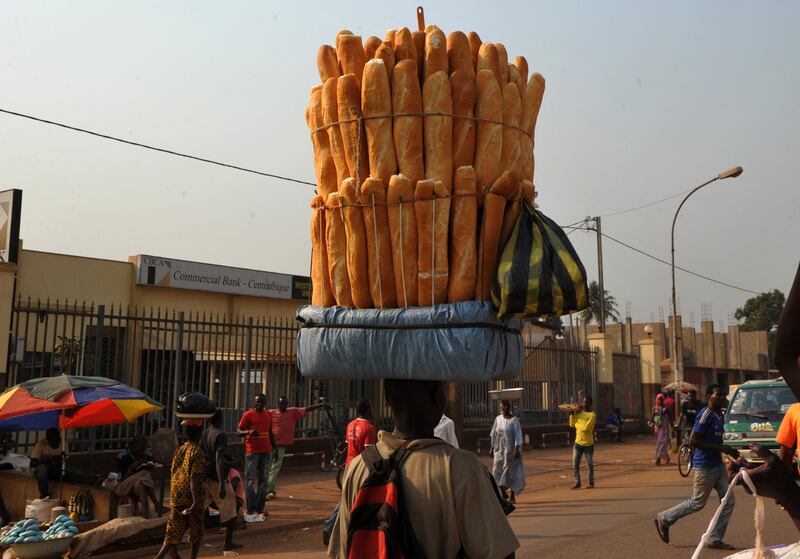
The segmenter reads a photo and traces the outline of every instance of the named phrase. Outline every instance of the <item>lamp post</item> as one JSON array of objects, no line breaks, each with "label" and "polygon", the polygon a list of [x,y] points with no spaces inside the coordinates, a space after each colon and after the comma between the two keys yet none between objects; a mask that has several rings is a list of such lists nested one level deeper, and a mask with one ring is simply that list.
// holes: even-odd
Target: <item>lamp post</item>
[{"label": "lamp post", "polygon": [[[671,267],[672,289],[672,316],[673,318],[671,330],[672,338],[672,364],[675,388],[675,403],[676,417],[672,419],[677,422],[681,405],[680,398],[680,391],[683,366],[678,357],[678,343],[681,338],[681,333],[678,332],[677,321],[676,287],[675,276],[675,232],[676,222],[680,211],[687,200],[696,192],[702,188],[718,180],[737,177],[741,175],[743,171],[742,166],[737,166],[719,174],[715,177],[700,185],[691,190],[682,200],[674,214],[671,231]],[[679,446],[681,434],[677,433]]]}]

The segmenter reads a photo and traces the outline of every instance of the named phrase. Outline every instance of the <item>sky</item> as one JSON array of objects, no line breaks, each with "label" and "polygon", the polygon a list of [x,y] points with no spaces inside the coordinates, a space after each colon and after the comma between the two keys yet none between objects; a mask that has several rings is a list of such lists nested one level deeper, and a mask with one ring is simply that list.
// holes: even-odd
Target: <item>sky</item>
[{"label": "sky", "polygon": [[[679,198],[633,212],[607,215],[683,192],[738,164],[745,168],[742,177],[716,182],[694,195],[681,210],[676,235],[676,261],[685,268],[757,292],[789,288],[800,257],[800,167],[800,34],[796,32],[800,2],[674,1],[633,0],[606,2],[428,2],[425,19],[446,31],[477,31],[484,41],[504,42],[511,58],[521,53],[548,80],[536,134],[536,181],[541,211],[563,225],[600,214],[606,234],[661,258],[669,259],[670,226]],[[0,107],[186,153],[304,180],[314,180],[312,151],[304,118],[309,89],[317,83],[316,50],[340,29],[382,37],[386,29],[416,25],[415,2],[297,2],[112,2],[5,1],[0,4]],[[24,190],[21,236],[27,249],[123,260],[137,253],[296,274],[307,274],[310,260],[309,223],[312,188],[135,148],[0,113],[0,187]],[[670,268],[605,239],[603,245],[605,287],[637,321],[657,320],[660,306],[669,315]],[[685,323],[699,325],[702,306],[708,304],[718,325],[727,326],[730,316],[751,294],[677,272],[678,298]],[[570,235],[591,279],[598,277],[595,234],[578,230]]]}]

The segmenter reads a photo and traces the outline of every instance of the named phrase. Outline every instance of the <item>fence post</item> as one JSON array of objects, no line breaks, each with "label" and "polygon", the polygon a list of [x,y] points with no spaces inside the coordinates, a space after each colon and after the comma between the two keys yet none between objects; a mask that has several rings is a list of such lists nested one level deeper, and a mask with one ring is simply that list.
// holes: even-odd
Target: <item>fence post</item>
[{"label": "fence post", "polygon": [[[173,403],[173,410],[176,410],[177,399],[180,393],[179,386],[183,364],[183,351],[182,353],[183,344],[184,324],[185,314],[182,310],[179,314],[177,329],[176,357],[174,374],[173,391],[172,399]],[[174,428],[177,433],[179,430],[179,424],[177,416],[174,416]]]},{"label": "fence post", "polygon": [[249,390],[252,361],[252,347],[253,325],[253,318],[249,316],[247,326],[246,352],[245,367],[244,405],[246,410],[250,399]]},{"label": "fence post", "polygon": [[97,322],[95,340],[94,371],[94,376],[101,376],[102,358],[102,354],[104,331],[105,310],[105,306],[101,304],[97,308]]}]

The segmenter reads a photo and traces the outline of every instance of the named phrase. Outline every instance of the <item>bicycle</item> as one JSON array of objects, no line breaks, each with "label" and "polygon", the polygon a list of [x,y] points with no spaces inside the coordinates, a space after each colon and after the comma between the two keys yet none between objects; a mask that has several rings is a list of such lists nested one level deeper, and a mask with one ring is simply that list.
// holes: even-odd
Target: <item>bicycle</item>
[{"label": "bicycle", "polygon": [[341,490],[342,478],[344,471],[347,454],[347,442],[339,428],[339,425],[330,408],[324,408],[327,416],[327,421],[323,423],[323,427],[327,427],[328,433],[327,432],[330,448],[330,459],[328,463],[330,468],[336,470],[336,479],[337,485]]},{"label": "bicycle", "polygon": [[681,445],[678,450],[677,463],[679,472],[682,477],[688,477],[691,472],[693,466],[692,461],[693,449],[689,441],[690,441],[691,431],[687,430],[684,434],[684,441]]}]

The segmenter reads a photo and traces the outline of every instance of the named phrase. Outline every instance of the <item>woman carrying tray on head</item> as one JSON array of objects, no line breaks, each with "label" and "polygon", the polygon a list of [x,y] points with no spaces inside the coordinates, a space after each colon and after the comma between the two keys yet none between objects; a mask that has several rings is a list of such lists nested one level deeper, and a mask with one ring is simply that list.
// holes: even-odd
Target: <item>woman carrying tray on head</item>
[{"label": "woman carrying tray on head", "polygon": [[523,435],[519,420],[512,412],[510,400],[502,400],[501,405],[502,413],[496,417],[495,421],[490,433],[491,443],[491,454],[493,458],[493,475],[497,484],[505,496],[513,503],[516,495],[520,493],[525,487],[525,471],[522,456]]}]

